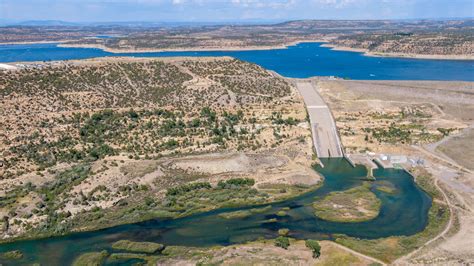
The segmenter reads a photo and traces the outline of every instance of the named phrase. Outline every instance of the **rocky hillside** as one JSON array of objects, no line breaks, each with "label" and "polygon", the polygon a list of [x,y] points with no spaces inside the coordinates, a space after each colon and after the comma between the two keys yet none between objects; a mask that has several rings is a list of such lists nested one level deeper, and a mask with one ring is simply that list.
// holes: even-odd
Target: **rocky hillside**
[{"label": "rocky hillside", "polygon": [[398,33],[394,34],[363,34],[344,36],[332,41],[332,44],[339,46],[364,49],[374,53],[396,53],[409,54],[432,55],[465,55],[474,56],[474,38],[472,34],[457,33],[447,34],[449,33],[437,34],[413,34]]}]

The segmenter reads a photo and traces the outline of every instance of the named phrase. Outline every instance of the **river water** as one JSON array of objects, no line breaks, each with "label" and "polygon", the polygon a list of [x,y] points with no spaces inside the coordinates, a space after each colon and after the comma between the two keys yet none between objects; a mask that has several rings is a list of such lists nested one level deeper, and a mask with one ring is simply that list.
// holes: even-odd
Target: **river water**
[{"label": "river water", "polygon": [[[321,159],[325,167],[316,167],[315,170],[321,173],[325,179],[322,187],[300,196],[274,204],[258,206],[262,207],[271,206],[261,213],[255,213],[248,217],[227,219],[218,215],[227,212],[255,208],[256,206],[241,208],[221,209],[177,219],[159,219],[133,224],[123,225],[97,231],[71,234],[66,236],[27,241],[22,241],[0,245],[0,252],[11,250],[20,250],[26,255],[19,263],[39,262],[43,265],[68,265],[81,253],[91,251],[110,250],[112,242],[124,239],[156,242],[168,245],[204,246],[236,244],[258,239],[260,237],[273,238],[278,235],[278,229],[285,228],[290,229],[290,237],[302,239],[312,238],[319,239],[330,239],[333,234],[346,234],[350,236],[365,238],[376,238],[397,235],[411,235],[423,230],[427,223],[428,212],[431,205],[431,198],[416,185],[412,177],[405,170],[393,169],[380,169],[373,171],[378,182],[371,182],[371,189],[382,202],[380,214],[371,221],[353,223],[330,222],[317,218],[311,205],[316,197],[321,197],[332,191],[342,191],[362,184],[367,178],[367,169],[359,165],[353,168],[345,159]],[[382,181],[396,189],[394,194],[376,190],[377,183]],[[286,216],[275,215],[281,208],[289,208]],[[269,219],[277,220],[269,223]]]}]

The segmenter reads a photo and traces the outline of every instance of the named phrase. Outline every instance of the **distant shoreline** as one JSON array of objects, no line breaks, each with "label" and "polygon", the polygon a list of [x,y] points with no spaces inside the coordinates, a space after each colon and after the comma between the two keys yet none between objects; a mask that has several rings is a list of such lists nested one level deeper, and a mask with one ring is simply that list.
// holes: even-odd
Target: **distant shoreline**
[{"label": "distant shoreline", "polygon": [[361,53],[365,56],[372,57],[387,57],[396,58],[417,59],[440,60],[474,61],[474,55],[448,55],[426,54],[394,53],[386,53],[372,52],[367,49],[361,48],[356,48],[332,44],[326,39],[315,39],[313,40],[295,40],[281,45],[265,46],[249,46],[243,47],[239,46],[219,47],[200,47],[178,48],[164,48],[156,49],[152,48],[140,49],[133,48],[125,49],[110,48],[99,44],[75,44],[67,43],[71,40],[55,41],[23,42],[0,43],[0,45],[11,45],[34,44],[41,44],[56,43],[58,47],[67,48],[84,48],[99,49],[103,51],[115,54],[126,53],[148,53],[171,52],[197,52],[212,51],[210,52],[220,51],[224,52],[229,51],[241,51],[264,50],[283,49],[303,43],[322,43],[321,47],[329,48],[335,51],[344,51]]},{"label": "distant shoreline", "polygon": [[102,50],[106,52],[115,53],[136,53],[169,52],[191,52],[214,51],[241,51],[262,50],[285,49],[292,46],[302,43],[327,43],[327,40],[296,40],[285,44],[269,46],[249,46],[243,47],[239,46],[219,47],[200,47],[178,48],[163,48],[157,49],[153,48],[135,49],[137,48],[121,49],[107,47],[99,44],[70,44],[65,42],[58,44],[58,47],[69,48],[93,48]]},{"label": "distant shoreline", "polygon": [[364,56],[377,57],[407,58],[414,59],[448,60],[474,60],[474,55],[447,55],[425,54],[395,53],[385,53],[371,52],[367,49],[339,46],[328,43],[330,41],[323,39],[317,39],[315,40],[297,40],[285,44],[270,46],[256,46],[238,47],[234,46],[228,47],[197,47],[183,48],[139,49],[132,48],[126,49],[109,48],[102,45],[92,44],[74,44],[62,43],[58,44],[58,47],[71,48],[93,48],[102,50],[106,52],[115,53],[141,53],[164,52],[191,52],[214,51],[240,51],[263,50],[284,49],[302,43],[323,43],[321,47],[331,48],[331,50],[338,51],[346,51],[363,53]]},{"label": "distant shoreline", "polygon": [[386,57],[399,58],[422,59],[447,60],[474,60],[474,55],[447,55],[425,54],[421,54],[399,53],[386,53],[372,52],[367,49],[361,48],[355,48],[343,46],[339,46],[332,44],[326,43],[321,45],[323,47],[330,48],[335,51],[343,51],[356,52],[363,53],[364,56],[377,57]]}]

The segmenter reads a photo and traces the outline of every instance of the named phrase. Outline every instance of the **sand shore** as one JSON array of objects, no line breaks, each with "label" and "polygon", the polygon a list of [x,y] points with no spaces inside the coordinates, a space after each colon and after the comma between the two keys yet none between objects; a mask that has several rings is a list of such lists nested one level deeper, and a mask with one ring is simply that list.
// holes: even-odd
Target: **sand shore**
[{"label": "sand shore", "polygon": [[339,46],[331,44],[326,43],[320,46],[324,47],[331,48],[331,50],[338,51],[346,51],[363,53],[365,57],[366,56],[377,57],[387,57],[402,58],[425,59],[448,60],[474,60],[474,55],[448,55],[426,54],[421,54],[399,53],[387,53],[371,52],[367,49],[359,48],[355,48],[343,46]]}]

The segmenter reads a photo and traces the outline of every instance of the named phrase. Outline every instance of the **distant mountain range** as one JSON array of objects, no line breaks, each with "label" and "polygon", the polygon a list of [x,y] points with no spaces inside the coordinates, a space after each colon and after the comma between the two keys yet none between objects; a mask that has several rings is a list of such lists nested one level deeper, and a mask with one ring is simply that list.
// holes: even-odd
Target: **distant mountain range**
[{"label": "distant mountain range", "polygon": [[244,21],[232,21],[210,22],[160,22],[138,21],[131,21],[103,22],[70,22],[58,20],[38,20],[20,21],[4,20],[0,19],[0,26],[119,26],[142,27],[165,27],[200,26],[230,25],[238,25],[261,24],[269,24],[280,23],[284,21],[269,20],[261,21],[248,20]]},{"label": "distant mountain range", "polygon": [[[324,21],[360,21],[375,22],[378,20],[291,20],[287,21],[281,20],[253,20],[231,21],[205,22],[195,22],[191,21],[175,22],[161,22],[139,21],[127,21],[105,22],[71,22],[59,20],[35,20],[19,21],[4,19],[0,19],[0,26],[63,26],[67,27],[94,26],[111,26],[134,27],[189,27],[228,25],[266,25],[277,24],[281,25],[288,24],[305,22]],[[474,18],[434,18],[432,19],[422,19],[422,21],[445,21],[449,20],[453,21],[458,20],[466,20],[466,23],[472,23]],[[406,19],[404,20],[386,20],[389,21],[417,21],[417,19]]]}]

